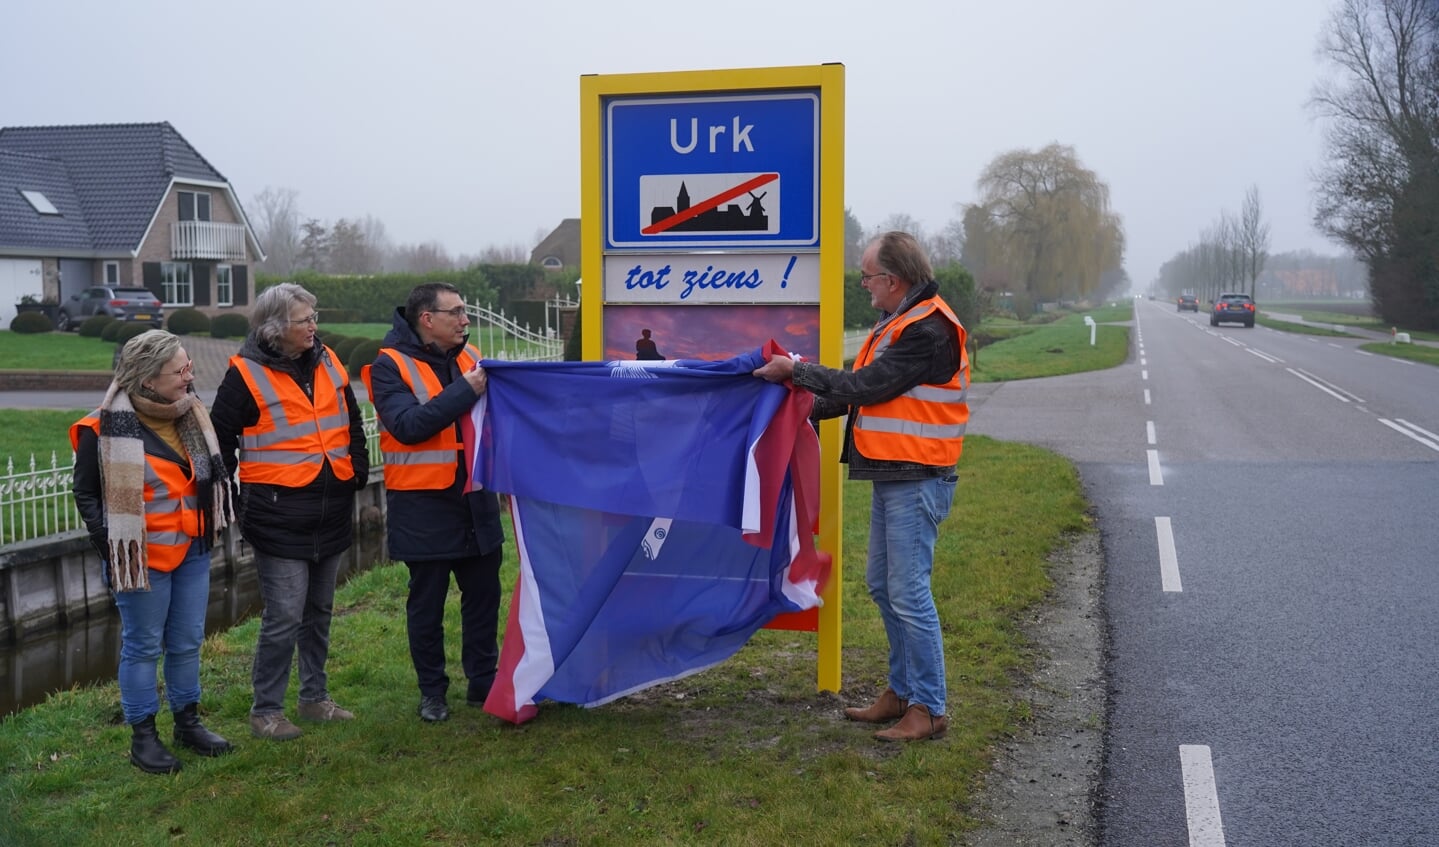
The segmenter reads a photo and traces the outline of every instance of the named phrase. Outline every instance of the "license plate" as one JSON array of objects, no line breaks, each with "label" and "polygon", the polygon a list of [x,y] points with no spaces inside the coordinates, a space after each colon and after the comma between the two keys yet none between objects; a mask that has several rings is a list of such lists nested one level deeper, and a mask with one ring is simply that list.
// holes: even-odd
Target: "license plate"
[{"label": "license plate", "polygon": [[138,313],[133,315],[132,314],[132,319],[137,321],[142,320],[148,320],[152,317],[148,314],[142,313]]}]

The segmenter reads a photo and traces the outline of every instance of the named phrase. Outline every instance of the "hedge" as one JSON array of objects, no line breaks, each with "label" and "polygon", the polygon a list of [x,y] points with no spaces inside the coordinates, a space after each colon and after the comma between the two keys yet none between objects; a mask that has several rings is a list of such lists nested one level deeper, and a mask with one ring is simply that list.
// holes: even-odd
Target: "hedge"
[{"label": "hedge", "polygon": [[211,321],[208,315],[193,308],[187,308],[176,309],[170,315],[167,321],[167,329],[175,335],[182,336],[206,332],[210,330]]},{"label": "hedge", "polygon": [[116,323],[116,319],[108,315],[98,314],[86,319],[79,327],[78,334],[82,337],[98,338],[103,336],[103,332],[109,325]]},{"label": "hedge", "polygon": [[359,378],[362,367],[372,364],[378,356],[381,348],[381,341],[374,339],[363,339],[352,348],[347,366],[349,374],[354,378]]},{"label": "hedge", "polygon": [[33,311],[18,313],[10,322],[10,330],[18,334],[30,334],[47,333],[54,330],[54,325],[50,318],[42,312]]},{"label": "hedge", "polygon": [[249,320],[245,315],[228,311],[214,317],[210,325],[210,333],[213,338],[243,338],[249,333]]}]

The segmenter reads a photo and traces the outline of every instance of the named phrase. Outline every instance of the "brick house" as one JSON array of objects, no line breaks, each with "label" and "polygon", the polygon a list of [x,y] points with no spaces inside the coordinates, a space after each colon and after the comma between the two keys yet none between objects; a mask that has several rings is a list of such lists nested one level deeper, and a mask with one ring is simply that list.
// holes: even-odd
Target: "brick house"
[{"label": "brick house", "polygon": [[59,303],[91,287],[104,285],[145,286],[169,308],[194,307],[212,315],[233,309],[245,311],[252,291],[251,266],[265,257],[233,187],[172,125],[161,123],[0,128],[0,325],[7,325],[24,294]]}]

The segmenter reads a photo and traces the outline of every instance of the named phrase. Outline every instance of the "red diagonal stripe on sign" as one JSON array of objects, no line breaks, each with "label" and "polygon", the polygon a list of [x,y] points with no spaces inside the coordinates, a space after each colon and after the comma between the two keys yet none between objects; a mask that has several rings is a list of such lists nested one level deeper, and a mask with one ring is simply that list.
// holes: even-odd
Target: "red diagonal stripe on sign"
[{"label": "red diagonal stripe on sign", "polygon": [[663,232],[685,221],[716,208],[727,201],[768,183],[778,179],[779,173],[770,173],[757,176],[741,184],[720,193],[671,216],[642,229],[642,235],[651,235]]}]

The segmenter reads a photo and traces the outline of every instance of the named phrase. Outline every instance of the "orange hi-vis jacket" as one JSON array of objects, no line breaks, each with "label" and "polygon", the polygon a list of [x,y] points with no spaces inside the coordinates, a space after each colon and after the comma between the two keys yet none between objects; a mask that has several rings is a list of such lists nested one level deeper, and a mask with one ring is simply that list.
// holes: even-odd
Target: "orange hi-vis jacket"
[{"label": "orange hi-vis jacket", "polygon": [[[458,461],[457,452],[464,449],[453,426],[446,427],[427,440],[416,444],[405,444],[393,436],[385,427],[382,418],[379,422],[379,437],[384,466],[384,485],[389,491],[444,490],[454,484]],[[431,367],[394,348],[381,348],[380,352],[395,361],[402,379],[421,405],[427,403],[444,389]],[[479,350],[471,344],[458,354],[456,361],[462,373],[471,369],[481,357]],[[371,397],[370,366],[364,366],[361,372],[361,377]]]},{"label": "orange hi-vis jacket", "polygon": [[326,458],[339,480],[353,480],[355,473],[350,457],[350,419],[344,391],[349,384],[348,374],[337,364],[338,358],[327,346],[314,373],[313,402],[290,375],[275,371],[253,360],[236,355],[229,360],[243,378],[259,409],[258,422],[243,429],[240,438],[239,480],[243,483],[271,484],[295,488],[303,487],[317,478]]},{"label": "orange hi-vis jacket", "polygon": [[[182,563],[194,539],[202,535],[202,518],[193,468],[188,478],[182,466],[170,460],[152,455],[146,452],[143,489],[146,538],[146,560],[148,568],[164,572],[173,571]],[[80,429],[87,426],[99,436],[100,415],[96,410],[72,425],[69,432],[72,450],[78,450]]]},{"label": "orange hi-vis jacket", "polygon": [[943,300],[936,296],[916,303],[868,338],[854,363],[854,369],[858,370],[875,360],[911,325],[937,312],[955,325],[960,349],[960,367],[947,383],[941,384],[921,384],[886,402],[862,407],[858,410],[852,432],[855,446],[863,456],[876,460],[909,462],[938,467],[954,466],[961,454],[963,438],[969,414],[966,398],[970,367],[966,349],[967,334],[961,323]]}]

